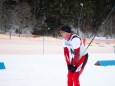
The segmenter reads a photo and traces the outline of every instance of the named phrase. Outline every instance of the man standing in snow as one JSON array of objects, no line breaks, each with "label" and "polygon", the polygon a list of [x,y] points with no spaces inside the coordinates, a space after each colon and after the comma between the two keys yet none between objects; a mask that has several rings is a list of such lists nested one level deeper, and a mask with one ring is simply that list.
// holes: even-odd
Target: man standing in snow
[{"label": "man standing in snow", "polygon": [[84,48],[84,43],[83,43],[81,38],[75,34],[72,33],[71,28],[71,27],[67,25],[62,25],[64,26],[60,27],[60,32],[63,39],[64,37],[63,44],[64,50],[64,54],[67,65],[68,71],[68,76],[67,74],[68,79],[67,82],[68,86],[73,86],[74,83],[74,86],[80,86],[79,79],[79,77],[83,70],[87,62],[88,58],[88,53],[84,53],[85,47]]}]

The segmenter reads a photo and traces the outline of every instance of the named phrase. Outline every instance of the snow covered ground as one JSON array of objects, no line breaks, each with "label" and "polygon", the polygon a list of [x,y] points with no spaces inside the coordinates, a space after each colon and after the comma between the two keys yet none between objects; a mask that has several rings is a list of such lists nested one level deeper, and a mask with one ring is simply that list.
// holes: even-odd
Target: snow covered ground
[{"label": "snow covered ground", "polygon": [[[1,47],[0,52],[0,62],[4,62],[6,69],[4,70],[0,70],[0,86],[67,86],[66,79],[67,81],[67,70],[65,60],[63,56],[63,53],[61,41],[60,39],[47,38],[45,42],[45,54],[42,53],[42,39],[36,40],[32,39],[20,41],[18,38],[18,40],[11,39],[13,40],[5,39],[5,40],[0,38],[0,43]],[[99,66],[95,66],[94,64],[99,60],[115,60],[115,55],[113,47],[115,45],[114,43],[110,44],[101,43],[100,45],[95,43],[93,43],[90,47],[88,51],[89,51],[89,59],[85,69],[80,77],[80,80],[81,86],[115,86],[115,81],[114,83],[115,77],[115,66],[105,66],[107,67]],[[36,41],[40,41],[38,42],[36,44]],[[40,53],[37,52],[40,51]],[[99,46],[102,45],[104,46]],[[56,46],[55,44],[56,42]],[[12,50],[13,48],[13,52]],[[40,50],[41,48],[41,52]]]},{"label": "snow covered ground", "polygon": [[[6,69],[4,70],[0,70],[0,86],[67,86],[66,82],[67,78],[66,76],[67,72],[66,65],[65,66],[65,61],[62,54],[47,54],[43,55],[0,55],[0,61],[4,62],[6,67]],[[101,54],[90,54],[88,63],[84,71],[80,77],[81,86],[115,86],[114,79],[115,81],[115,66],[106,66],[108,67],[96,66],[94,65],[97,60],[110,59],[115,60],[115,54],[105,54],[107,55]]]}]

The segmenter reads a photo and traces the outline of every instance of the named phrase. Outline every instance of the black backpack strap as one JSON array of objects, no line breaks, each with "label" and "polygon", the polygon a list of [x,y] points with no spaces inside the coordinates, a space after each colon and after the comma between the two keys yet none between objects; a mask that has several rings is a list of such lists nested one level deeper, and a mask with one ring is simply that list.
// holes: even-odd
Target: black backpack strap
[{"label": "black backpack strap", "polygon": [[79,36],[75,35],[71,38],[71,40],[75,38],[79,38],[81,41],[81,38]]}]

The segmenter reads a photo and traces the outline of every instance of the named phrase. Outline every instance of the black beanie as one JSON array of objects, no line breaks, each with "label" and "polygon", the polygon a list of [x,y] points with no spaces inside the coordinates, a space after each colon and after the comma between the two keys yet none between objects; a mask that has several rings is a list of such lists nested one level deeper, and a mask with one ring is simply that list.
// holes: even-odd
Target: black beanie
[{"label": "black beanie", "polygon": [[67,25],[62,25],[64,26],[61,26],[60,30],[70,33],[71,33],[71,27]]}]

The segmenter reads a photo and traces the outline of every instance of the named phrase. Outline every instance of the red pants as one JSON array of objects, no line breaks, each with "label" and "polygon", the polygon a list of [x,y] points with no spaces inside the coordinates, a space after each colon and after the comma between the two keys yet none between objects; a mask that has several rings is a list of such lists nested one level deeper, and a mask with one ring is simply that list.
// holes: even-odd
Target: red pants
[{"label": "red pants", "polygon": [[78,70],[76,70],[76,71],[72,73],[71,71],[68,71],[68,76],[67,74],[68,80],[67,83],[68,81],[68,86],[73,86],[74,83],[74,86],[80,86],[79,77],[83,70],[87,62],[88,56],[88,54],[86,54],[86,55],[82,57],[78,63]]}]

